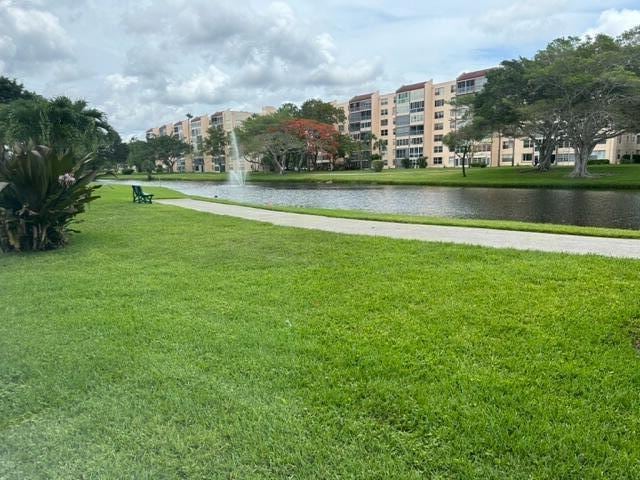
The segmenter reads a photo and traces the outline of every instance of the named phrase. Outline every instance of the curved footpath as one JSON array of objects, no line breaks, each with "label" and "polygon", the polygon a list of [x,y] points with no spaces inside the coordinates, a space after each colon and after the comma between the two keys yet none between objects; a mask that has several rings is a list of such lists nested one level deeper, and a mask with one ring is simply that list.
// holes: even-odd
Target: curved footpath
[{"label": "curved footpath", "polygon": [[514,231],[478,228],[412,224],[326,217],[322,216],[274,211],[248,207],[208,202],[188,199],[157,200],[157,203],[175,206],[218,215],[222,215],[269,223],[280,226],[319,230],[347,234],[381,236],[392,238],[473,245],[487,247],[578,254],[593,254],[611,257],[640,259],[640,240]]}]

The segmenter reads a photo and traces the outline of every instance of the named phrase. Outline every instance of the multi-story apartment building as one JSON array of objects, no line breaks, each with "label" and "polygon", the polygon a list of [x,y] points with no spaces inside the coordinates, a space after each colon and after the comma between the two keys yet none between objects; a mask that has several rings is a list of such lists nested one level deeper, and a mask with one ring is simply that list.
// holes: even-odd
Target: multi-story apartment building
[{"label": "multi-story apartment building", "polygon": [[363,168],[367,168],[370,163],[374,140],[380,136],[380,96],[378,92],[365,94],[356,96],[350,99],[348,103],[348,131],[353,139],[362,142],[363,149],[355,152],[351,158],[352,163],[357,163]]},{"label": "multi-story apartment building", "polygon": [[[400,87],[395,92],[382,94],[378,91],[355,96],[345,102],[332,101],[332,105],[343,110],[346,122],[336,125],[337,131],[361,142],[361,148],[352,155],[351,162],[362,168],[368,168],[373,153],[380,154],[387,169],[404,166],[417,167],[424,156],[429,167],[457,167],[461,165],[459,156],[444,144],[443,137],[464,125],[465,118],[463,109],[454,105],[453,100],[458,96],[475,94],[482,90],[487,80],[486,75],[491,69],[462,73],[454,80],[438,83],[430,80]],[[226,110],[207,116],[194,117],[147,130],[147,135],[174,135],[191,145],[191,153],[178,161],[177,170],[203,172],[231,170],[233,166],[223,158],[214,159],[204,153],[202,147],[209,126],[219,126],[228,134],[253,114],[249,112]],[[532,139],[506,137],[495,133],[478,144],[470,161],[491,166],[520,165],[534,165],[538,159],[538,152]],[[594,158],[607,159],[612,163],[619,163],[623,155],[640,154],[640,135],[625,134],[597,145],[593,153]],[[576,160],[570,144],[565,143],[557,146],[553,161],[559,165],[570,165]],[[264,107],[259,114],[270,114],[277,110],[273,107]],[[240,167],[249,170],[255,168],[254,164],[243,163]]]},{"label": "multi-story apartment building", "polygon": [[[189,153],[178,159],[176,165],[176,170],[180,172],[222,172],[228,169],[233,170],[233,163],[225,161],[231,151],[229,145],[224,157],[214,158],[204,151],[204,142],[207,137],[210,126],[221,127],[227,134],[243,124],[245,120],[253,115],[253,112],[226,110],[212,114],[186,118],[176,122],[148,129],[145,134],[148,139],[154,136],[172,135],[190,145]],[[260,114],[264,115],[277,111],[274,107],[264,106]],[[251,169],[253,165],[246,162],[240,168]]]},{"label": "multi-story apartment building", "polygon": [[[212,125],[218,128],[222,128],[225,133],[229,134],[236,128],[242,125],[244,121],[253,115],[251,112],[226,110],[224,111],[215,112],[211,117],[211,125]],[[226,146],[226,152],[223,157],[211,158],[213,171],[219,172],[232,171],[235,167],[233,162],[226,162],[226,159],[229,157],[231,146]],[[241,166],[246,170],[250,169],[250,165],[246,164]],[[265,110],[263,109],[263,114]]]}]

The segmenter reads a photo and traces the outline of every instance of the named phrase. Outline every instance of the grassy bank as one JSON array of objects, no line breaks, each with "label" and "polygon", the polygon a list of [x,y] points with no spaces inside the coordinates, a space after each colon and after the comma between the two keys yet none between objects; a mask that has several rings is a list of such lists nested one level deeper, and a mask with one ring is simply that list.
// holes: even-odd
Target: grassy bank
[{"label": "grassy bank", "polygon": [[[541,173],[528,167],[473,168],[468,170],[468,177],[463,177],[460,169],[438,169],[434,168],[409,170],[401,169],[378,172],[367,171],[296,173],[288,173],[284,175],[261,173],[252,173],[249,177],[249,182],[279,182],[361,184],[416,185],[521,188],[565,188],[596,189],[640,189],[640,165],[598,165],[589,167],[594,177],[583,179],[568,178],[571,167],[556,167],[551,172]],[[184,174],[158,174],[153,176],[163,180],[226,181],[226,174],[204,173],[186,173]],[[125,179],[146,179],[146,175],[121,176]]]},{"label": "grassy bank", "polygon": [[0,478],[632,478],[640,476],[640,403],[640,359],[634,345],[640,333],[638,261],[510,251],[352,236],[284,228],[157,205],[132,205],[129,187],[103,187],[69,248],[42,254],[0,256]]},{"label": "grassy bank", "polygon": [[390,214],[386,214],[355,210],[329,209],[268,205],[262,205],[230,201],[222,199],[213,199],[208,197],[190,196],[190,198],[217,203],[248,206],[253,208],[331,217],[417,224],[469,227],[506,230],[591,236],[600,237],[640,239],[640,230],[595,227],[540,223],[499,220],[468,219]]}]

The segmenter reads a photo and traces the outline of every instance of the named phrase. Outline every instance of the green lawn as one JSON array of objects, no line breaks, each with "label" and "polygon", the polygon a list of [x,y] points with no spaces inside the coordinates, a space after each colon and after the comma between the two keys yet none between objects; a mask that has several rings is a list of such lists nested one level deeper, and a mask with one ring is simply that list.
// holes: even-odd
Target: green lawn
[{"label": "green lawn", "polygon": [[[436,168],[405,170],[406,169],[388,170],[378,173],[370,171],[350,171],[302,173],[287,173],[286,175],[255,173],[249,175],[249,182],[325,182],[355,184],[387,184],[410,185],[493,187],[534,188],[576,188],[599,189],[640,189],[640,165],[600,165],[588,167],[594,177],[585,179],[574,179],[568,177],[572,167],[555,167],[551,172],[541,173],[527,167],[509,167],[475,168],[469,169],[467,177],[463,177],[460,169],[442,169]],[[156,178],[164,180],[189,180],[226,181],[226,174],[206,173],[189,173],[185,174],[153,174]],[[146,179],[146,175],[122,175],[122,179]]]},{"label": "green lawn", "polygon": [[104,187],[66,250],[0,258],[0,478],[368,478],[640,478],[640,358],[636,348],[640,335],[640,262],[350,236],[279,227],[162,206],[131,204],[129,187]]}]

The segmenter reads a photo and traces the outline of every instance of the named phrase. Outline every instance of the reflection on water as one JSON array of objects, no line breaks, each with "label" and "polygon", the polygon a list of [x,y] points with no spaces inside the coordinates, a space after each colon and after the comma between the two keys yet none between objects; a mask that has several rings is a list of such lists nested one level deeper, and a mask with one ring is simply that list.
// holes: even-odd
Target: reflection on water
[{"label": "reflection on water", "polygon": [[126,181],[120,183],[167,187],[191,195],[219,198],[248,203],[371,211],[370,212],[465,218],[511,220],[533,222],[640,229],[640,191],[612,191],[533,189],[469,188],[417,186],[353,186],[302,184],[253,184],[237,186],[207,182],[156,181],[152,182]]}]

